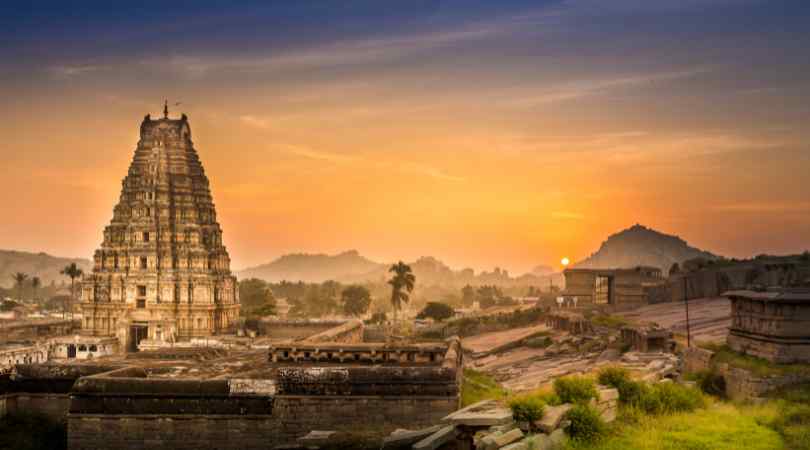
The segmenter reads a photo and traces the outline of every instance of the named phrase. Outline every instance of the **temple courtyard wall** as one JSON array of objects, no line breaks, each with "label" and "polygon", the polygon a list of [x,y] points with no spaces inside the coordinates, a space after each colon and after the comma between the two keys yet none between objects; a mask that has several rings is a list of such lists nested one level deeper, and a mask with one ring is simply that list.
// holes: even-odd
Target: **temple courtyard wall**
[{"label": "temple courtyard wall", "polygon": [[443,357],[431,365],[413,366],[368,364],[329,367],[306,364],[286,364],[269,368],[272,377],[259,372],[255,378],[206,379],[172,379],[150,378],[148,370],[132,367],[80,378],[70,392],[70,403],[68,415],[68,449],[122,449],[180,448],[209,449],[263,448],[293,444],[299,438],[314,430],[332,430],[346,434],[362,445],[380,440],[398,428],[418,429],[432,425],[459,407],[462,364],[460,342],[456,339],[448,342]]}]

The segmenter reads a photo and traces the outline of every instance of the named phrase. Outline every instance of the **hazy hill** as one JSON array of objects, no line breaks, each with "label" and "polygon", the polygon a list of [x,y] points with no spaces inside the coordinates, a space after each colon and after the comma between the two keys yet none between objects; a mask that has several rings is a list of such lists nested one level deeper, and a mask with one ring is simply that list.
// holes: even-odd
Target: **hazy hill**
[{"label": "hazy hill", "polygon": [[357,276],[361,276],[375,271],[384,269],[384,265],[370,260],[362,256],[356,250],[351,250],[336,255],[316,254],[291,254],[282,256],[269,263],[246,269],[236,273],[240,279],[257,278],[270,282],[276,282],[284,280],[293,281],[318,282],[329,280],[340,280]]},{"label": "hazy hill", "polygon": [[71,263],[76,263],[86,274],[92,270],[92,264],[90,260],[77,258],[67,258],[51,256],[45,253],[35,253],[7,250],[0,250],[0,286],[11,287],[15,284],[12,279],[13,274],[20,272],[28,274],[29,278],[36,276],[40,278],[43,285],[48,285],[53,281],[59,284],[69,279],[59,273],[63,268]]},{"label": "hazy hill", "polygon": [[597,252],[573,266],[577,268],[627,268],[642,265],[660,267],[666,274],[674,262],[681,263],[688,259],[699,257],[710,259],[717,259],[716,255],[690,246],[682,239],[677,236],[665,234],[638,224],[610,236],[601,245]]},{"label": "hazy hill", "polygon": [[[297,254],[285,255],[269,263],[237,272],[238,279],[257,278],[272,282],[285,280],[290,281],[321,282],[328,280],[333,280],[345,283],[362,283],[367,282],[384,283],[390,276],[388,269],[391,264],[372,261],[362,256],[356,251],[352,250],[335,255],[315,254]],[[424,256],[412,262],[405,261],[412,267],[418,285],[423,286],[439,285],[450,287],[460,287],[466,285],[496,284],[502,286],[549,286],[549,277],[553,277],[557,285],[561,284],[560,274],[549,272],[545,274],[532,273],[512,278],[507,271],[496,268],[491,272],[484,271],[476,274],[473,269],[467,268],[455,271],[441,261],[431,256]]]}]

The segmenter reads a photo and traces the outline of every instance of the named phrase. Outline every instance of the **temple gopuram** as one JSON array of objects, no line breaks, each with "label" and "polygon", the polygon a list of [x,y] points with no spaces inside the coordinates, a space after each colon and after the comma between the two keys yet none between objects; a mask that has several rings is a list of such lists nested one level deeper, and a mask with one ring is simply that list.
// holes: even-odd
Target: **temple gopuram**
[{"label": "temple gopuram", "polygon": [[168,107],[164,105],[164,115],[159,120],[146,116],[140,126],[140,137],[110,224],[105,229],[101,247],[94,253],[94,270],[82,280],[82,334],[88,336],[113,336],[118,338],[122,348],[133,351],[143,348],[165,346],[174,342],[223,333],[237,321],[240,309],[237,282],[230,270],[230,259],[222,240],[222,230],[218,222],[208,180],[192,142],[190,126],[185,113],[178,119],[169,118]]}]

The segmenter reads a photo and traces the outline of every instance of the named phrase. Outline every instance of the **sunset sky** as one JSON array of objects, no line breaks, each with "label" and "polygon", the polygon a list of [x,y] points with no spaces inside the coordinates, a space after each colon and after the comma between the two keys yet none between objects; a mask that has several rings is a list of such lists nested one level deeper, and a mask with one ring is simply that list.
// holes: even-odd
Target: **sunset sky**
[{"label": "sunset sky", "polygon": [[496,265],[519,274],[539,264],[557,264],[564,255],[576,262],[594,252],[607,235],[637,223],[680,236],[693,245],[727,256],[796,252],[810,248],[810,2],[737,0],[403,1],[182,2],[82,2],[82,7],[60,2],[0,6],[0,149],[5,169],[0,177],[0,248],[47,252],[55,255],[90,257],[102,238],[137,143],[139,124],[145,114],[158,115],[168,97],[173,115],[188,114],[194,142],[207,172],[234,269],[260,264],[288,252],[335,252],[352,249],[380,262],[434,255],[456,268],[492,269]]}]

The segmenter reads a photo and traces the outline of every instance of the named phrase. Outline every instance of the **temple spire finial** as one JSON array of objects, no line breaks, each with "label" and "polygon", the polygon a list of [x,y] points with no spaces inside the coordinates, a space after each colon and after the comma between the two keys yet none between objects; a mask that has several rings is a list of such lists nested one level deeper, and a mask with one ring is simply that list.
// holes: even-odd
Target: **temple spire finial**
[{"label": "temple spire finial", "polygon": [[166,98],[164,101],[164,118],[167,119],[168,119],[168,102]]}]

